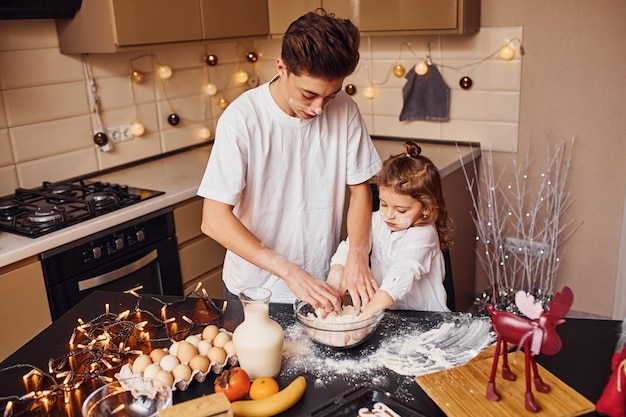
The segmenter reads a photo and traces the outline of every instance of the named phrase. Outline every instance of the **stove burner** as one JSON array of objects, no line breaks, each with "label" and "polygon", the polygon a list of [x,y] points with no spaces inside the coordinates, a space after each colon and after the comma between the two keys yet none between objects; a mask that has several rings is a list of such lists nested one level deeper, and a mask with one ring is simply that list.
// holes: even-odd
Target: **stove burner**
[{"label": "stove burner", "polygon": [[117,201],[115,194],[106,192],[96,192],[90,196],[90,200],[93,202],[94,206],[98,208],[108,206],[116,203]]},{"label": "stove burner", "polygon": [[16,188],[14,195],[0,198],[0,230],[18,234],[29,237],[37,237],[72,225],[128,206],[162,194],[164,192],[128,187],[130,186],[98,181],[78,180],[56,183],[44,181],[41,187],[33,189]]},{"label": "stove burner", "polygon": [[33,211],[29,212],[26,216],[26,222],[33,226],[47,226],[53,223],[57,223],[65,221],[68,217],[62,207],[50,206],[46,206],[42,207],[39,207]]}]

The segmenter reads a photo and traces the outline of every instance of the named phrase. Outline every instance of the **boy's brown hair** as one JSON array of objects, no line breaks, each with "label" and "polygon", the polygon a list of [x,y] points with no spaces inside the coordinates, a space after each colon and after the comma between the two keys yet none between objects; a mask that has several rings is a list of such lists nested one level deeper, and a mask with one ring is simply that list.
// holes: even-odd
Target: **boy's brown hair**
[{"label": "boy's brown hair", "polygon": [[359,60],[360,33],[355,25],[348,19],[337,18],[333,13],[327,13],[323,8],[316,11],[308,13],[291,23],[283,37],[281,55],[288,72],[298,76],[303,74],[328,80],[333,80],[347,77],[354,71]]}]

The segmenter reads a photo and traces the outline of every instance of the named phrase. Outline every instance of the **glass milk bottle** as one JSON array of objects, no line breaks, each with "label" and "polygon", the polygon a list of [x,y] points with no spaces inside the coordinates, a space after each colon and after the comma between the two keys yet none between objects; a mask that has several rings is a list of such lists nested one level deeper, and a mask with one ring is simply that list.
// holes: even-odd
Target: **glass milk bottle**
[{"label": "glass milk bottle", "polygon": [[238,296],[242,303],[244,312],[244,321],[233,331],[233,339],[239,364],[249,375],[252,380],[261,377],[276,377],[279,373],[281,368],[284,334],[282,327],[269,316],[269,304],[271,292],[268,288],[254,287],[243,290]]}]

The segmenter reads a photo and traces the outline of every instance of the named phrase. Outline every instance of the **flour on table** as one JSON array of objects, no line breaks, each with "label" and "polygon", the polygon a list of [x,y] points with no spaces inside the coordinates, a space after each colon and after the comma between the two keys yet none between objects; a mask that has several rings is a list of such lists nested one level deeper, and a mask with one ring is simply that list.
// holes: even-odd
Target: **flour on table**
[{"label": "flour on table", "polygon": [[[312,341],[298,322],[285,328],[284,361],[283,371],[296,375],[307,372],[317,376],[316,385],[321,386],[336,380],[340,380],[348,385],[362,381],[364,376],[369,377],[373,388],[385,378],[397,378],[393,373],[409,377],[404,381],[406,394],[410,385],[415,384],[414,377],[462,365],[466,363],[495,341],[495,335],[491,329],[491,323],[489,317],[477,317],[470,314],[442,313],[441,317],[431,323],[396,315],[388,311],[378,327],[381,338],[381,343],[360,345],[349,350],[335,349],[320,345]],[[396,396],[402,398],[402,386]],[[408,401],[413,398],[403,398]]]}]

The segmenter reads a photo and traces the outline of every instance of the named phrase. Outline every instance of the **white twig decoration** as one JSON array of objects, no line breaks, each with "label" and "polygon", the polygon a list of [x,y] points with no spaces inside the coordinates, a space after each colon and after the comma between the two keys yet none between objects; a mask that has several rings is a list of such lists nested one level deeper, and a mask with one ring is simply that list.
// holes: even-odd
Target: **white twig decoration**
[{"label": "white twig decoration", "polygon": [[485,301],[496,304],[503,304],[506,309],[514,308],[513,294],[520,289],[533,294],[545,304],[551,296],[554,288],[563,245],[581,224],[574,227],[572,221],[564,221],[563,215],[571,205],[570,195],[566,190],[566,185],[574,139],[568,145],[564,142],[558,143],[552,155],[548,144],[546,171],[541,173],[536,191],[529,185],[530,149],[527,150],[525,163],[520,165],[513,154],[512,159],[514,171],[513,181],[505,187],[501,186],[502,173],[495,175],[491,150],[484,152],[480,181],[477,165],[473,166],[473,180],[463,166],[464,174],[472,197],[473,209],[472,217],[477,231],[477,251],[479,260],[490,281],[490,289]]}]

